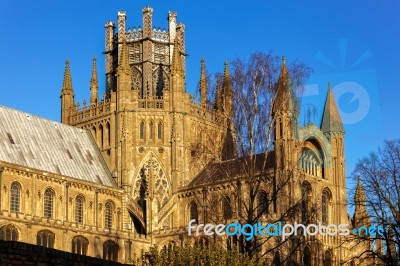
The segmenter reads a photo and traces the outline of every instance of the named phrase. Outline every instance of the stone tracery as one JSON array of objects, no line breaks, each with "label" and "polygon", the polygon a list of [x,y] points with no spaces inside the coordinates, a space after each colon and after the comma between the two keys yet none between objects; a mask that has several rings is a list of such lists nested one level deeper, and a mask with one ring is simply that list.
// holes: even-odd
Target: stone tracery
[{"label": "stone tracery", "polygon": [[170,182],[163,169],[160,163],[154,156],[150,156],[142,166],[142,167],[134,182],[134,198],[139,201],[148,198],[155,199],[159,204],[160,209],[167,203],[170,196],[171,192]]}]

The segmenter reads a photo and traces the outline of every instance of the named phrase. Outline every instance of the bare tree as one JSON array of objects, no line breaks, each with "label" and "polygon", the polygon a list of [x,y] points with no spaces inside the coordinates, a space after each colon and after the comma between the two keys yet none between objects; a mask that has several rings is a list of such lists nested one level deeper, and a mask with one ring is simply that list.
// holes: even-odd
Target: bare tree
[{"label": "bare tree", "polygon": [[[205,221],[217,223],[223,221],[238,221],[238,223],[254,225],[260,222],[275,224],[279,222],[292,221],[299,217],[303,200],[293,196],[293,181],[297,172],[297,158],[293,155],[295,149],[291,150],[298,123],[299,99],[302,93],[302,86],[312,70],[303,63],[296,62],[287,67],[284,59],[281,66],[279,58],[271,53],[253,53],[248,60],[236,59],[231,63],[230,71],[226,68],[224,74],[216,73],[209,85],[216,87],[209,102],[212,107],[218,110],[222,110],[227,122],[227,132],[222,147],[222,153],[214,154],[217,149],[207,150],[215,157],[223,160],[211,162],[199,175],[195,181],[209,180],[202,200],[199,195],[198,201],[203,203]],[[247,241],[245,235],[229,237],[226,242],[229,248],[236,248],[251,258],[267,259],[276,265],[280,265],[289,260],[300,244],[300,238],[289,238],[282,242],[279,237],[265,235],[261,237],[257,235]],[[288,130],[279,139],[276,135],[277,125],[277,117],[282,120],[280,130]],[[217,147],[219,138],[212,132],[206,132],[208,141],[216,141],[215,147]],[[278,144],[286,150],[277,151],[276,146],[279,141],[284,142]],[[283,112],[288,117],[279,117]],[[221,201],[223,208],[219,208]],[[283,249],[285,254],[279,253]],[[219,190],[218,185],[224,188]],[[206,152],[202,148],[201,153]]]},{"label": "bare tree", "polygon": [[355,195],[355,212],[353,222],[356,227],[363,224],[372,224],[383,228],[383,233],[375,236],[365,235],[358,237],[358,244],[369,247],[363,254],[358,254],[358,257],[363,257],[375,258],[377,262],[386,265],[398,265],[400,248],[400,139],[391,140],[385,141],[384,146],[376,152],[372,152],[358,162],[353,173],[353,177],[358,179],[358,184]]}]

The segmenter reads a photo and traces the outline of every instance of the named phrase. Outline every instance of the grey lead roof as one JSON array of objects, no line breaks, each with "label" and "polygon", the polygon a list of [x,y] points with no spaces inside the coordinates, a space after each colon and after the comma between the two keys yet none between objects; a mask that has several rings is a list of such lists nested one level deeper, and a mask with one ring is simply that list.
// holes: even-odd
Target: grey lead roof
[{"label": "grey lead roof", "polygon": [[2,106],[0,106],[0,164],[1,161],[39,170],[62,175],[109,186],[116,186],[97,146],[90,134],[85,130],[66,125]]}]

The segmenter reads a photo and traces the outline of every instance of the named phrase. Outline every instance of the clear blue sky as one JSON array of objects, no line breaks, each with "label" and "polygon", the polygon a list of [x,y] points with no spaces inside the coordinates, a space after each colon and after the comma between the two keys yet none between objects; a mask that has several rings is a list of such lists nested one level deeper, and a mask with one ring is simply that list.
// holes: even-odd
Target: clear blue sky
[{"label": "clear blue sky", "polygon": [[[327,89],[327,82],[331,81],[342,114],[345,118],[347,173],[351,173],[357,160],[382,144],[383,139],[400,138],[399,100],[400,96],[400,15],[400,1],[394,1],[281,1],[189,1],[185,0],[157,1],[100,0],[62,1],[25,0],[21,1],[1,0],[0,5],[1,38],[0,47],[0,104],[59,121],[60,117],[60,94],[66,57],[70,59],[76,100],[89,99],[89,85],[92,57],[98,57],[99,78],[104,77],[104,23],[111,20],[117,22],[117,10],[127,11],[127,26],[137,26],[142,24],[141,10],[145,5],[154,7],[153,26],[167,27],[167,14],[169,10],[178,11],[178,21],[186,24],[186,48],[190,55],[187,59],[188,91],[194,91],[199,78],[200,59],[204,55],[209,72],[222,71],[224,60],[248,56],[251,52],[272,50],[276,55],[285,55],[290,61],[297,59],[304,61],[314,69],[302,101],[303,106],[314,106],[318,109],[314,120],[319,124]],[[104,90],[104,79],[101,79],[101,90]]]}]

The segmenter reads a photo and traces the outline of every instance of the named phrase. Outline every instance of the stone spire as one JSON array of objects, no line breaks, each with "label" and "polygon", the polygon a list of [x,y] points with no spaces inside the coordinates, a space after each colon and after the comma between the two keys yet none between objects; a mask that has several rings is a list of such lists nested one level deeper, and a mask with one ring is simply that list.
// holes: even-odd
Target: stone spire
[{"label": "stone spire", "polygon": [[65,67],[63,83],[62,91],[62,95],[72,95],[73,98],[74,96],[74,92],[72,84],[72,79],[70,71],[70,61],[67,59],[65,63]]},{"label": "stone spire", "polygon": [[325,104],[323,116],[321,124],[321,129],[324,133],[329,132],[333,132],[344,133],[344,130],[340,115],[337,107],[331,87],[330,82],[328,85],[328,92]]},{"label": "stone spire", "polygon": [[228,61],[226,59],[224,66],[223,87],[224,107],[224,109],[227,114],[228,118],[232,119],[233,111],[233,94],[232,81],[230,76],[229,67]]},{"label": "stone spire", "polygon": [[214,109],[220,111],[221,111],[222,107],[221,92],[221,79],[219,78],[218,77],[217,81],[215,97],[214,102]]},{"label": "stone spire", "polygon": [[221,160],[228,160],[232,159],[237,158],[237,152],[236,137],[234,133],[232,119],[233,121],[233,92],[232,81],[230,76],[229,67],[228,61],[226,60],[224,65],[224,69],[223,84],[222,83],[223,91],[223,99],[224,111],[226,115],[227,119],[227,129],[222,149]]},{"label": "stone spire", "polygon": [[276,93],[273,106],[273,113],[275,113],[279,111],[289,111],[290,107],[289,100],[290,102],[289,92],[288,94],[288,89],[290,86],[290,78],[288,70],[286,65],[285,58],[283,55],[282,60],[280,74],[276,87]]},{"label": "stone spire", "polygon": [[90,104],[93,105],[97,103],[98,101],[98,81],[97,72],[96,61],[96,57],[93,58],[92,74],[90,84],[91,96],[90,100]]},{"label": "stone spire", "polygon": [[74,92],[72,84],[72,79],[70,71],[70,64],[69,60],[66,60],[65,67],[64,75],[63,84],[61,92],[61,119],[62,123],[67,124],[68,124],[71,111],[71,109],[75,109],[74,94]]},{"label": "stone spire", "polygon": [[201,60],[201,65],[200,90],[200,103],[202,107],[207,107],[207,100],[208,88],[206,74],[205,65],[205,61],[203,57]]},{"label": "stone spire", "polygon": [[370,222],[369,216],[367,211],[366,208],[366,196],[359,176],[358,179],[355,195],[354,197],[355,209],[353,220],[353,225],[356,229],[357,228],[361,226],[368,226]]}]

